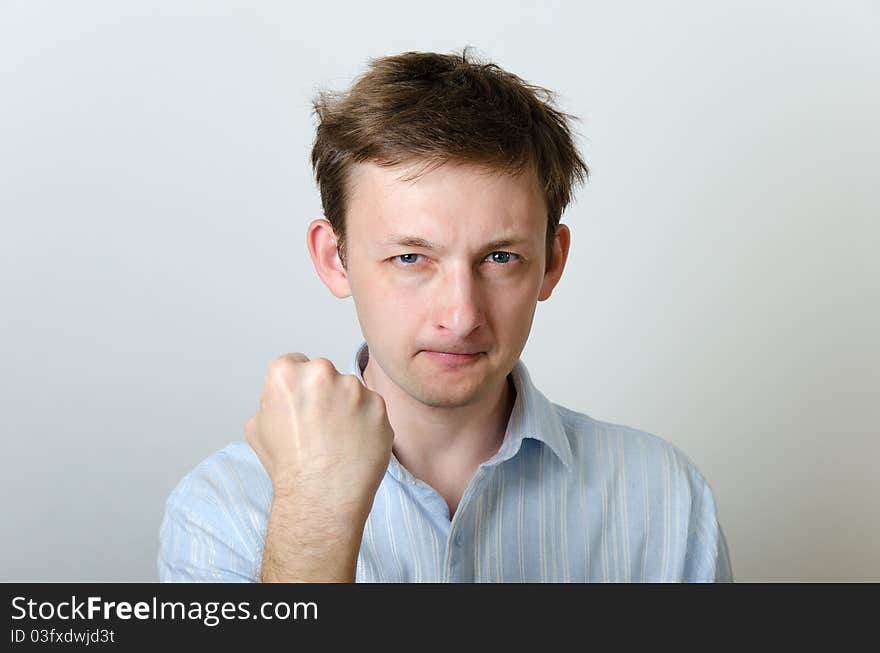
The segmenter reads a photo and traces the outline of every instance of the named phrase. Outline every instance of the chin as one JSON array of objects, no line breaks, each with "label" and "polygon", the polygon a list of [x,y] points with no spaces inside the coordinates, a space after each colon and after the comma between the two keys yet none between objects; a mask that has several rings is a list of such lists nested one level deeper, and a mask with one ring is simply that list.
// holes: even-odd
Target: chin
[{"label": "chin", "polygon": [[423,382],[417,381],[411,384],[407,391],[411,396],[427,406],[439,408],[455,408],[469,405],[479,400],[483,397],[486,387],[484,383],[460,383],[452,385],[435,382]]},{"label": "chin", "polygon": [[457,408],[469,405],[475,402],[478,397],[472,395],[464,397],[462,396],[451,396],[448,394],[435,393],[437,394],[422,394],[415,396],[422,404],[434,408]]}]

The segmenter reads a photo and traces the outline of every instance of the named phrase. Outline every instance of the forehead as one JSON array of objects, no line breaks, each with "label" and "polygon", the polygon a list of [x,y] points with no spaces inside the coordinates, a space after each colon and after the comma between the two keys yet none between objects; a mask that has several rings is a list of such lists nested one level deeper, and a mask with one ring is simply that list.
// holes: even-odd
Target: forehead
[{"label": "forehead", "polygon": [[421,174],[425,167],[424,162],[387,166],[366,162],[356,164],[349,178],[347,212],[347,230],[349,234],[363,240],[381,240],[389,233],[406,233],[434,240],[497,238],[500,233],[529,237],[542,241],[546,227],[546,208],[536,175],[530,167],[518,175],[511,175],[483,166],[454,162],[450,162]]}]

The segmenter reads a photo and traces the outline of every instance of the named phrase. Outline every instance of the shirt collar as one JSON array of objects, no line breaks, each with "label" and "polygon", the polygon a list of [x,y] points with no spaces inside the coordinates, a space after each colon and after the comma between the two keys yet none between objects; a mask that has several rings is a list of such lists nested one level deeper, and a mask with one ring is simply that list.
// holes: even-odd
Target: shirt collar
[{"label": "shirt collar", "polygon": [[[524,439],[531,438],[542,442],[552,450],[567,468],[572,462],[571,446],[560,418],[554,406],[533,384],[525,365],[522,360],[518,360],[510,374],[516,390],[516,399],[509,418],[503,442],[497,453],[485,464],[490,465],[498,464],[514,456],[519,450]],[[349,372],[364,383],[363,372],[369,359],[369,349],[365,340],[356,350]]]}]

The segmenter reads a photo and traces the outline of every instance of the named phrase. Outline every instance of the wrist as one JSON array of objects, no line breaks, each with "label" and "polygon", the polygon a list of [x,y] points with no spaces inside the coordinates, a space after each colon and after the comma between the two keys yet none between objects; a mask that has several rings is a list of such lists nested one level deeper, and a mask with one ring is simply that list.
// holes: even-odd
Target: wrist
[{"label": "wrist", "polygon": [[301,489],[287,486],[274,487],[271,510],[295,531],[298,540],[328,541],[326,540],[349,541],[361,538],[370,507],[362,502],[349,503],[329,501],[324,497],[316,497]]}]

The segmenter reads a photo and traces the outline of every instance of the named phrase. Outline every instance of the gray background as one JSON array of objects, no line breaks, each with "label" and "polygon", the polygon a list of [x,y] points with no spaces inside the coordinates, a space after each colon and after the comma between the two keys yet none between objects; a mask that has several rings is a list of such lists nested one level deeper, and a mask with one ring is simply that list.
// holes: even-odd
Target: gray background
[{"label": "gray background", "polygon": [[737,580],[880,580],[880,373],[880,280],[877,181],[880,146],[880,11],[876,2],[402,2],[338,3],[246,2],[0,2],[0,325],[2,449],[0,580],[154,580],[158,530],[166,495],[198,461],[243,434],[243,422],[255,410],[267,365],[278,355],[297,350],[347,366],[360,337],[352,301],[334,299],[315,275],[305,244],[305,227],[322,212],[307,160],[315,129],[309,101],[319,87],[342,89],[364,70],[367,58],[417,49],[447,52],[467,46],[525,79],[557,91],[561,108],[580,117],[578,141],[594,175],[563,218],[574,234],[568,269],[551,301],[540,304],[524,358],[538,386],[554,401],[601,419],[649,430],[675,443],[697,464],[715,490]]}]

